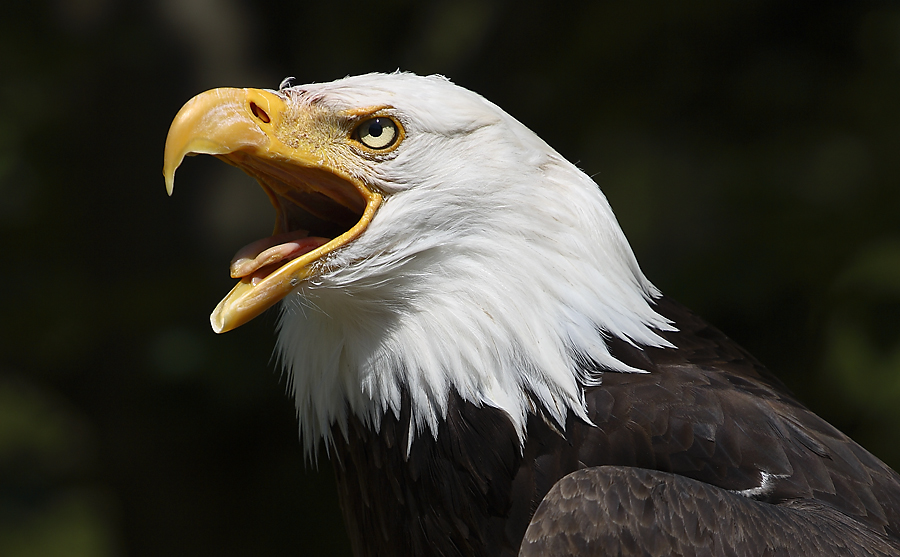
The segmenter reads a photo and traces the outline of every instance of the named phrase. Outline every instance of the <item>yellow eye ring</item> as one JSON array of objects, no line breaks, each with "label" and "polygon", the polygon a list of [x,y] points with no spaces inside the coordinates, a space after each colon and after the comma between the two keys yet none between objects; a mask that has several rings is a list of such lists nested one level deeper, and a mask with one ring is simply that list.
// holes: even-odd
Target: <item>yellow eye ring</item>
[{"label": "yellow eye ring", "polygon": [[368,148],[375,150],[381,150],[389,148],[396,142],[400,135],[398,126],[392,119],[385,117],[375,117],[366,120],[357,126],[353,133],[353,138]]}]

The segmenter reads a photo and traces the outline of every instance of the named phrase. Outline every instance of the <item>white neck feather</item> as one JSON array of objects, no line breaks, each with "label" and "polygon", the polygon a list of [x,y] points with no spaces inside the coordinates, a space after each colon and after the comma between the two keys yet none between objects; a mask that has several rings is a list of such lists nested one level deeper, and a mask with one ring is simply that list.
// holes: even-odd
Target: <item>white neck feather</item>
[{"label": "white neck feather", "polygon": [[345,430],[349,411],[376,429],[386,411],[399,415],[402,393],[408,393],[412,416],[410,440],[428,430],[433,436],[445,416],[451,388],[467,401],[505,410],[524,442],[527,413],[541,411],[561,425],[570,411],[586,420],[582,387],[599,383],[600,377],[585,372],[578,362],[588,359],[609,371],[640,372],[611,357],[603,337],[611,335],[642,346],[671,346],[656,332],[673,328],[648,302],[660,294],[644,276],[606,200],[594,182],[512,118],[477,96],[495,120],[468,131],[465,140],[455,141],[447,134],[409,131],[407,151],[373,169],[374,184],[388,194],[366,234],[321,263],[319,277],[301,285],[282,305],[277,349],[280,361],[290,374],[304,445],[311,456],[321,436],[329,445],[334,422]]}]

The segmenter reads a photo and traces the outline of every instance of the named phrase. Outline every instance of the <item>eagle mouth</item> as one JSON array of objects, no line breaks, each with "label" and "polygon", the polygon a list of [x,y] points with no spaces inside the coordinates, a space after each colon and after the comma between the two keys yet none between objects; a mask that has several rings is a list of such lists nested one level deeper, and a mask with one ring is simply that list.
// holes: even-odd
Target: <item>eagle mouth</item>
[{"label": "eagle mouth", "polygon": [[317,264],[326,256],[359,237],[368,226],[381,203],[383,196],[331,163],[316,149],[301,145],[293,147],[281,142],[278,131],[286,109],[285,100],[274,92],[254,89],[225,89],[206,91],[187,102],[175,117],[167,137],[163,172],[169,194],[173,188],[175,171],[185,156],[192,154],[210,154],[240,168],[256,179],[267,194],[276,211],[276,224],[272,235],[248,244],[237,252],[230,265],[231,277],[240,279],[209,316],[212,327],[216,333],[226,332],[248,322],[285,297],[305,280],[315,275],[322,266]]},{"label": "eagle mouth", "polygon": [[[286,162],[261,159],[239,152],[222,157],[255,178],[266,193],[276,211],[276,221],[273,234],[244,246],[235,255],[230,265],[231,277],[247,280],[254,286],[285,264],[325,246],[351,229],[363,220],[367,203],[357,187],[327,171],[299,166]],[[319,260],[324,253],[314,258]],[[332,249],[321,250],[329,253]]]},{"label": "eagle mouth", "polygon": [[264,158],[241,150],[218,156],[254,177],[266,193],[276,211],[276,222],[272,236],[254,241],[237,251],[230,265],[231,277],[241,279],[210,315],[211,327],[218,333],[229,331],[249,321],[285,297],[303,281],[315,275],[322,265],[317,265],[328,255],[357,238],[367,227],[381,202],[381,196],[359,181],[322,166],[310,166],[307,161]]}]

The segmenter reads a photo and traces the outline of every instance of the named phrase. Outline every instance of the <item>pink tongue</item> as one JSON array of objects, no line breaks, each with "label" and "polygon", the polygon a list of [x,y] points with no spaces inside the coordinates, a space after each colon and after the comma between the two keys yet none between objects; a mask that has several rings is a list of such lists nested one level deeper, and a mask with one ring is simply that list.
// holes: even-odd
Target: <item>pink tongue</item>
[{"label": "pink tongue", "polygon": [[255,273],[261,276],[252,276],[254,283],[276,269],[275,266],[263,273],[257,273],[260,269],[277,263],[281,264],[305,254],[327,243],[330,239],[318,237],[308,237],[308,232],[303,229],[271,236],[255,241],[240,249],[235,255],[231,264],[231,277],[236,278],[246,277]]}]

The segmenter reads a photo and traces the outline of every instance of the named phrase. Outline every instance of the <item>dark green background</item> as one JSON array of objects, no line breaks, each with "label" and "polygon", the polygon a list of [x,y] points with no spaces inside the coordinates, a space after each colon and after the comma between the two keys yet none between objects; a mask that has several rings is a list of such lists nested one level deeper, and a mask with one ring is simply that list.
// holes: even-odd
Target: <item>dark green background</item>
[{"label": "dark green background", "polygon": [[347,555],[328,460],[306,467],[299,445],[292,403],[284,395],[284,380],[271,361],[274,317],[271,313],[223,337],[211,333],[206,316],[230,287],[226,264],[237,247],[268,233],[274,217],[253,180],[211,158],[189,159],[179,172],[175,197],[166,198],[160,169],[166,129],[180,106],[196,93],[217,86],[275,87],[288,74],[299,84],[375,70],[444,74],[498,103],[592,175],[605,190],[650,279],[741,342],[782,377],[808,405],[895,467],[900,466],[900,9],[896,2],[685,1],[575,2],[332,2],[210,0],[56,0],[7,6],[0,21],[0,235],[4,265],[0,318],[0,556]]}]

